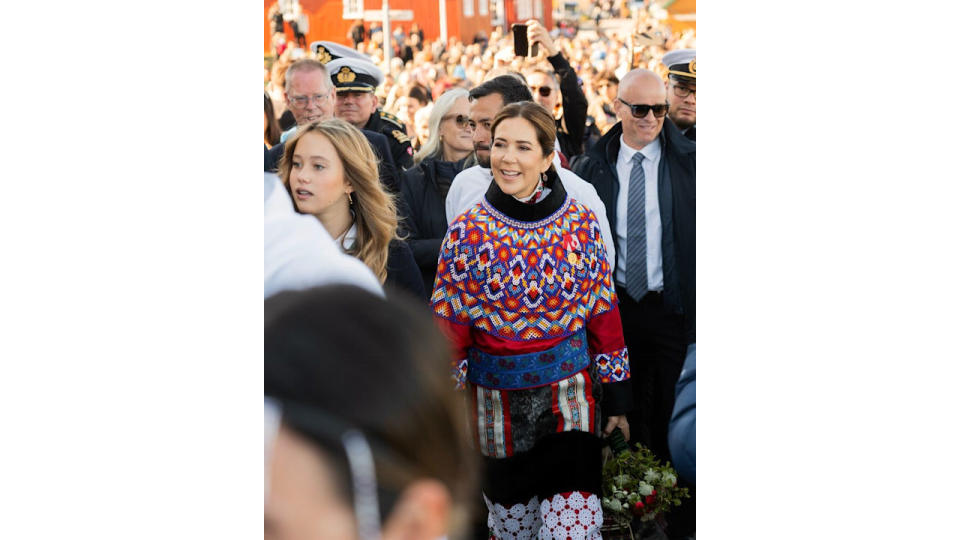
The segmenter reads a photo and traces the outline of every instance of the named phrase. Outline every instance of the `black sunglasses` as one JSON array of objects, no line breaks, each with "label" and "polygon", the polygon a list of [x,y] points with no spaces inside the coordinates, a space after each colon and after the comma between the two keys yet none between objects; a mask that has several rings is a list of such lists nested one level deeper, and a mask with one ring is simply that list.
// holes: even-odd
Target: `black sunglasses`
[{"label": "black sunglasses", "polygon": [[531,90],[537,91],[542,97],[549,97],[553,91],[552,87],[546,86],[542,86],[540,87],[531,87]]},{"label": "black sunglasses", "polygon": [[666,115],[669,108],[669,104],[644,105],[645,104],[637,105],[631,104],[618,97],[619,101],[630,108],[632,116],[636,118],[643,118],[647,116],[648,112],[652,110],[655,118],[661,118]]},{"label": "black sunglasses", "polygon": [[453,115],[447,115],[442,118],[440,122],[445,121],[453,117],[458,128],[462,129],[470,127],[469,123],[469,119],[467,116],[458,114],[454,117]]}]

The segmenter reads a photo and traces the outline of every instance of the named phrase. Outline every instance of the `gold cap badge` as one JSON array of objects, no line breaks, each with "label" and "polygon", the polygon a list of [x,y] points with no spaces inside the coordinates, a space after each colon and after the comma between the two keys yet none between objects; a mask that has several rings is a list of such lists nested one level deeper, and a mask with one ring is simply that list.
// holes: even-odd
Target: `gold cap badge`
[{"label": "gold cap badge", "polygon": [[337,80],[341,83],[348,83],[352,82],[356,79],[357,75],[349,67],[343,66],[340,70],[337,75]]},{"label": "gold cap badge", "polygon": [[325,64],[332,60],[331,54],[327,51],[325,47],[321,45],[317,47],[316,56],[317,54],[317,60],[322,63]]}]

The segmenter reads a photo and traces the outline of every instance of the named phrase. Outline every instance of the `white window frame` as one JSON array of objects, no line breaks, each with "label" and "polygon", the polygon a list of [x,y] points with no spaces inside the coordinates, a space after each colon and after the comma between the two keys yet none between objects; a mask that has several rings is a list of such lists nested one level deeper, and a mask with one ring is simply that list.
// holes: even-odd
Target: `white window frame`
[{"label": "white window frame", "polygon": [[517,0],[515,4],[516,13],[517,17],[517,22],[520,23],[524,22],[532,18],[532,11],[531,0]]},{"label": "white window frame", "polygon": [[463,17],[474,17],[474,0],[463,0]]},{"label": "white window frame", "polygon": [[489,11],[488,10],[488,0],[478,0],[478,14],[484,16],[488,15]]},{"label": "white window frame", "polygon": [[[343,0],[343,13],[342,17],[344,20],[351,19],[363,19],[364,15],[364,9],[363,0]],[[355,8],[351,11],[351,5]]]}]

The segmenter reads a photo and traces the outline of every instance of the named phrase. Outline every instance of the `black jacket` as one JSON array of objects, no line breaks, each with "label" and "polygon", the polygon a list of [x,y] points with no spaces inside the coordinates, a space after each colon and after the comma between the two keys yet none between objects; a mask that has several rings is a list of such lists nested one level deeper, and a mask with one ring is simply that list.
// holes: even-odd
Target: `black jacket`
[{"label": "black jacket", "polygon": [[394,240],[390,242],[387,264],[387,273],[385,285],[404,291],[422,301],[426,301],[427,297],[417,265],[409,246],[404,241]]},{"label": "black jacket", "polygon": [[[391,193],[397,193],[399,186],[399,175],[392,158],[386,137],[381,134],[366,130],[361,130],[379,159],[379,174],[382,185]],[[276,172],[286,144],[277,144],[265,152],[264,161],[264,172]]]},{"label": "black jacket", "polygon": [[398,205],[403,219],[402,224],[407,235],[407,239],[420,270],[424,286],[427,291],[433,290],[440,248],[447,229],[445,210],[445,198],[454,176],[462,170],[468,157],[455,163],[441,162],[438,168],[438,159],[427,158],[411,169],[404,171],[401,184],[401,192],[402,204]]},{"label": "black jacket", "polygon": [[563,109],[563,117],[557,121],[557,138],[562,152],[569,159],[583,153],[583,142],[587,116],[588,102],[579,84],[577,74],[561,53],[547,58],[553,67],[559,79],[560,91]]},{"label": "black jacket", "polygon": [[[669,118],[665,118],[663,128],[659,137],[662,150],[658,174],[658,195],[663,233],[662,244],[664,291],[664,304],[672,313],[683,313],[687,344],[695,342],[695,275],[696,227],[695,223],[696,143],[684,137]],[[615,231],[617,222],[616,205],[620,183],[616,171],[623,125],[619,121],[588,152],[572,160],[571,167],[576,174],[593,184],[604,203],[611,229]],[[617,256],[624,252],[618,245]]]},{"label": "black jacket", "polygon": [[398,170],[402,171],[413,167],[413,153],[410,139],[406,134],[406,128],[397,117],[385,112],[378,108],[369,118],[363,129],[384,135],[387,140],[389,151]]}]

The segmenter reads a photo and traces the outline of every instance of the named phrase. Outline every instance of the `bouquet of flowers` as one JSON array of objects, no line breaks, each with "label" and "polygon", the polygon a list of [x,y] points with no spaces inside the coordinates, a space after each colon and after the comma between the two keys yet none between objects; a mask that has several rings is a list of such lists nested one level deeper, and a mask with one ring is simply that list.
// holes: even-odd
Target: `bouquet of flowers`
[{"label": "bouquet of flowers", "polygon": [[615,456],[607,460],[602,469],[603,487],[602,507],[605,514],[612,518],[617,528],[627,528],[635,516],[642,522],[653,520],[672,507],[681,504],[681,499],[689,497],[688,488],[677,488],[677,474],[670,464],[661,465],[652,452],[638,443],[635,450],[631,451],[622,440],[620,445],[613,444]]}]

